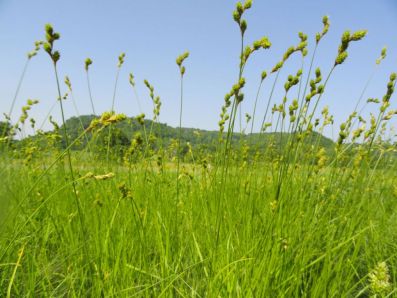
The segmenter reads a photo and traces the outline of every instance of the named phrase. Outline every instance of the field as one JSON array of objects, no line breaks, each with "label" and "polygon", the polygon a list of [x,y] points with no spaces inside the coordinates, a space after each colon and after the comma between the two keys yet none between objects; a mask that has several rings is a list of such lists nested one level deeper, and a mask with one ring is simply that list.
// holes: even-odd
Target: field
[{"label": "field", "polygon": [[[27,102],[17,123],[1,122],[0,157],[0,297],[308,297],[397,297],[397,165],[396,144],[385,136],[396,111],[390,108],[397,75],[393,72],[380,99],[369,99],[368,104],[377,105],[377,113],[364,120],[356,109],[338,128],[338,139],[330,141],[322,135],[325,128],[334,125],[332,116],[326,107],[319,111],[321,99],[334,70],[346,62],[349,44],[364,39],[366,31],[344,32],[334,65],[326,76],[312,66],[316,53],[307,53],[308,37],[300,32],[300,43],[288,49],[281,61],[261,77],[262,81],[275,77],[274,83],[284,84],[285,95],[272,107],[269,102],[260,132],[253,133],[251,122],[255,120],[256,102],[252,115],[246,115],[243,130],[239,107],[244,100],[244,66],[254,53],[271,48],[271,42],[265,37],[250,44],[243,44],[246,25],[243,14],[251,8],[251,1],[237,4],[233,17],[240,29],[242,42],[237,81],[226,95],[221,111],[218,132],[197,132],[184,129],[181,121],[183,113],[185,62],[190,56],[186,51],[175,60],[180,79],[180,126],[174,130],[164,127],[158,120],[162,104],[153,85],[144,81],[154,108],[151,121],[142,114],[132,118],[114,111],[114,96],[111,110],[99,116],[81,116],[58,123],[51,119],[53,130],[17,139],[15,135],[24,131],[28,119],[34,130],[36,122],[29,117],[29,109],[39,103],[32,100]],[[40,51],[44,51],[53,65],[58,89],[62,86],[58,76],[57,62],[61,59],[55,45],[60,36],[47,24],[45,41],[38,43],[27,59],[28,63]],[[300,69],[282,82],[278,75],[292,54],[311,60],[310,69]],[[322,31],[315,36],[316,49],[328,32],[329,20],[324,16]],[[59,92],[58,104],[61,110],[72,99]],[[88,79],[91,60],[87,58],[85,65]],[[120,54],[118,69],[123,66],[124,54]],[[131,89],[135,88],[135,77],[130,75]],[[72,92],[71,83],[66,79],[69,96]],[[386,57],[383,49],[377,65]]]}]

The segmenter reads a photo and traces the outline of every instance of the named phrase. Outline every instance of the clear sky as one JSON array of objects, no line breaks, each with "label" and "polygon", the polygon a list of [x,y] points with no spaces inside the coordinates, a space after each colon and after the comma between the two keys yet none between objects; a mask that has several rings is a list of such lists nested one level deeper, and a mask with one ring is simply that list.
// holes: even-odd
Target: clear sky
[{"label": "clear sky", "polygon": [[[44,39],[44,24],[51,23],[62,36],[55,46],[61,53],[59,68],[61,77],[69,76],[73,86],[74,96],[81,114],[91,113],[85,78],[84,59],[90,56],[93,61],[90,71],[92,88],[95,105],[98,112],[110,110],[118,55],[122,52],[126,53],[125,63],[121,71],[115,110],[132,116],[140,113],[128,81],[129,71],[134,73],[142,106],[148,118],[152,116],[152,105],[142,79],[147,79],[153,84],[163,103],[159,121],[175,126],[178,122],[179,104],[179,75],[175,59],[182,51],[189,50],[191,55],[186,63],[185,94],[183,126],[216,130],[224,95],[234,83],[238,75],[239,31],[231,16],[236,1],[192,0],[148,1],[122,0],[107,1],[101,0],[17,0],[0,0],[0,113],[8,112],[26,57],[26,53],[32,49],[34,40]],[[388,56],[377,72],[364,97],[380,97],[384,95],[389,74],[397,69],[397,2],[393,0],[266,0],[254,0],[253,7],[245,15],[248,22],[247,43],[264,36],[268,36],[273,45],[271,49],[254,55],[246,68],[246,98],[243,104],[243,112],[251,113],[260,74],[263,70],[269,71],[288,47],[298,43],[297,32],[302,31],[309,35],[309,58],[313,48],[314,34],[322,29],[322,16],[329,15],[331,23],[330,32],[321,43],[315,63],[326,74],[332,66],[343,30],[368,29],[368,36],[362,42],[351,44],[347,61],[336,70],[326,90],[321,106],[328,105],[338,124],[352,111],[366,82],[373,70],[375,62],[383,46],[388,46]],[[13,113],[14,119],[19,116],[21,107],[28,98],[40,99],[40,105],[33,107],[31,114],[40,125],[57,96],[52,66],[46,53],[42,52],[31,62]],[[298,55],[289,61],[282,74],[275,100],[280,101],[286,76],[297,71],[301,61]],[[273,77],[269,77],[264,85],[259,101],[257,129],[264,111]],[[67,117],[75,114],[72,103],[69,99],[65,104]],[[59,106],[51,113],[59,120]],[[63,93],[67,89],[62,85]]]}]

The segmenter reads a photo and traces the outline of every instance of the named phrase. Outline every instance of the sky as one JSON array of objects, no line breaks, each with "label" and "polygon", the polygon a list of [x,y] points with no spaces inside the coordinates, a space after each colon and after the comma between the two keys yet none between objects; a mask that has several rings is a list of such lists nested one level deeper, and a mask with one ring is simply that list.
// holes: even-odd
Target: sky
[{"label": "sky", "polygon": [[[49,22],[62,37],[54,46],[62,55],[57,67],[62,80],[67,75],[71,80],[74,98],[80,115],[92,113],[89,99],[83,61],[89,56],[93,61],[90,70],[90,76],[94,103],[98,114],[111,109],[118,57],[121,52],[126,52],[125,62],[121,69],[116,96],[115,111],[133,116],[141,113],[132,89],[128,82],[128,75],[131,71],[136,78],[138,95],[143,111],[150,120],[152,116],[152,104],[142,80],[147,79],[154,87],[162,102],[160,121],[176,127],[179,122],[179,73],[174,59],[188,49],[190,56],[186,61],[186,71],[184,86],[183,126],[214,130],[218,129],[219,115],[224,96],[235,82],[238,76],[240,41],[239,29],[231,16],[237,1],[191,0],[172,0],[168,1],[152,0],[139,1],[131,0],[84,0],[53,1],[47,0],[0,0],[0,113],[8,113],[26,58],[26,53],[32,49],[34,41],[44,39],[44,25]],[[384,45],[388,47],[388,57],[377,69],[364,97],[364,101],[370,97],[382,97],[386,91],[386,86],[390,73],[397,70],[397,0],[332,0],[254,0],[252,8],[244,14],[248,24],[245,41],[249,44],[266,35],[272,43],[271,49],[258,52],[251,57],[245,69],[246,86],[242,112],[251,114],[261,72],[270,70],[281,58],[286,49],[298,43],[298,31],[309,35],[309,53],[304,64],[304,79],[307,74],[316,32],[322,31],[322,16],[329,15],[331,24],[330,30],[319,46],[314,63],[315,67],[320,67],[325,77],[333,65],[342,33],[346,30],[368,29],[368,35],[364,40],[350,45],[348,60],[333,73],[320,104],[320,109],[327,105],[334,116],[336,125],[345,120],[353,110],[366,82],[374,71],[375,61]],[[12,116],[13,121],[18,118],[22,107],[27,99],[40,99],[40,104],[32,108],[30,115],[35,118],[38,128],[50,129],[46,116],[50,114],[60,122],[60,107],[56,104],[57,92],[52,65],[47,53],[41,52],[30,61]],[[272,103],[280,103],[283,96],[283,85],[288,75],[296,73],[301,64],[300,55],[294,55],[286,64],[281,73]],[[259,129],[275,76],[268,76],[260,93],[254,130]],[[70,98],[65,101],[66,118],[77,114]],[[364,109],[364,115],[375,111],[374,106]],[[336,127],[334,131],[327,131],[328,136],[335,137]],[[290,93],[290,101],[296,96],[296,89]],[[66,92],[66,86],[62,83],[62,93]]]}]

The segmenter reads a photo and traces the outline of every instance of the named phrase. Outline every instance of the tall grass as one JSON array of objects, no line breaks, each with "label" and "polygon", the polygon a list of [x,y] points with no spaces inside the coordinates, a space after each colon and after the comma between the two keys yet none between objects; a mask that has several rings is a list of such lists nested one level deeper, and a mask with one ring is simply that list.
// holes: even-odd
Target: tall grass
[{"label": "tall grass", "polygon": [[[4,128],[1,144],[0,229],[0,296],[11,297],[27,296],[156,297],[388,297],[396,296],[397,241],[396,220],[397,179],[396,146],[385,136],[396,111],[390,107],[396,81],[396,73],[391,74],[382,99],[371,98],[367,103],[377,105],[378,113],[367,119],[357,111],[373,73],[363,88],[354,111],[339,127],[338,139],[327,147],[321,135],[325,128],[333,126],[333,117],[326,107],[319,112],[324,94],[336,68],[344,66],[351,43],[365,38],[366,31],[345,32],[336,51],[336,59],[323,81],[322,69],[316,68],[316,54],[329,29],[329,19],[324,17],[322,31],[316,35],[307,73],[303,66],[309,50],[310,38],[299,32],[300,43],[287,49],[281,60],[271,69],[263,71],[251,115],[247,116],[247,128],[250,120],[250,134],[236,133],[235,125],[244,97],[246,64],[254,59],[253,52],[272,47],[266,36],[246,45],[247,22],[242,16],[252,5],[251,1],[237,2],[233,17],[241,32],[241,50],[236,82],[225,97],[220,116],[219,135],[213,150],[187,144],[182,126],[186,52],[177,58],[180,82],[180,106],[177,139],[167,143],[162,136],[159,121],[161,102],[150,83],[145,80],[153,106],[153,121],[149,122],[142,112],[132,120],[114,110],[117,86],[125,54],[120,54],[111,109],[86,124],[80,116],[78,134],[72,137],[71,127],[64,118],[63,105],[70,102],[62,96],[56,65],[61,56],[52,46],[61,37],[48,24],[43,47],[53,63],[62,118],[61,126],[49,118],[55,130],[18,141],[12,140],[12,132],[22,128],[33,102],[28,102],[20,121]],[[136,122],[141,131],[133,135],[127,144],[117,144],[119,125],[129,120],[130,129]],[[293,53],[301,54],[302,67],[284,79],[282,71]],[[88,73],[92,61],[87,59],[84,65],[93,115],[95,110]],[[283,98],[275,98],[275,89],[285,79]],[[262,90],[265,78],[274,77],[270,90]],[[129,80],[138,101],[134,76],[130,73]],[[261,123],[260,133],[253,133],[255,120]],[[269,94],[265,102],[261,102],[261,93]],[[380,62],[387,53],[382,50]]]}]

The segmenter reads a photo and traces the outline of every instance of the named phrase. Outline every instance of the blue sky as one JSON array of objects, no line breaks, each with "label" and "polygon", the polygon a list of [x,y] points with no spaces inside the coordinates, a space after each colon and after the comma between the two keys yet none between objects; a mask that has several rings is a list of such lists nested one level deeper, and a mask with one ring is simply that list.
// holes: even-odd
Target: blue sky
[{"label": "blue sky", "polygon": [[[116,101],[116,110],[133,116],[140,113],[133,93],[128,83],[128,72],[134,72],[142,105],[148,119],[152,114],[152,105],[142,81],[146,78],[153,84],[163,103],[159,121],[175,126],[178,122],[179,108],[179,75],[175,59],[182,51],[189,50],[191,55],[186,62],[185,94],[183,126],[216,130],[224,95],[234,83],[238,75],[239,31],[231,16],[236,1],[191,0],[97,1],[0,0],[0,113],[8,112],[15,89],[26,58],[26,53],[32,49],[33,41],[44,38],[44,25],[50,22],[61,36],[55,47],[62,53],[59,65],[60,77],[69,76],[73,85],[74,95],[81,115],[91,112],[85,78],[84,63],[85,57],[91,57],[93,64],[90,71],[92,88],[96,110],[100,112],[110,110],[118,55],[122,52],[126,53],[125,63],[121,71]],[[331,23],[330,31],[321,43],[315,63],[326,74],[332,66],[343,30],[368,29],[368,37],[350,47],[348,60],[335,71],[320,105],[328,105],[337,123],[343,121],[353,109],[364,85],[374,68],[375,61],[384,45],[388,47],[388,56],[377,72],[364,97],[382,97],[385,92],[389,74],[397,69],[397,2],[393,0],[328,1],[322,0],[254,0],[252,9],[246,13],[248,27],[246,39],[249,43],[263,36],[268,36],[273,45],[271,49],[255,54],[247,65],[245,76],[247,80],[243,112],[251,113],[260,74],[263,70],[269,71],[288,47],[298,43],[297,32],[302,31],[309,35],[309,57],[313,48],[314,34],[322,29],[322,15],[329,15]],[[32,109],[31,115],[41,124],[57,96],[52,66],[46,53],[42,52],[31,62],[13,113],[14,119],[19,116],[21,107],[28,98],[38,98],[41,104]],[[298,55],[291,59],[283,70],[274,101],[279,103],[282,98],[282,87],[288,74],[297,72],[301,61]],[[259,101],[256,129],[263,115],[273,78],[269,77],[264,84]],[[67,117],[75,114],[72,103],[69,99],[65,104]],[[60,120],[57,105],[51,114]],[[304,64],[307,70],[309,60]]]}]

